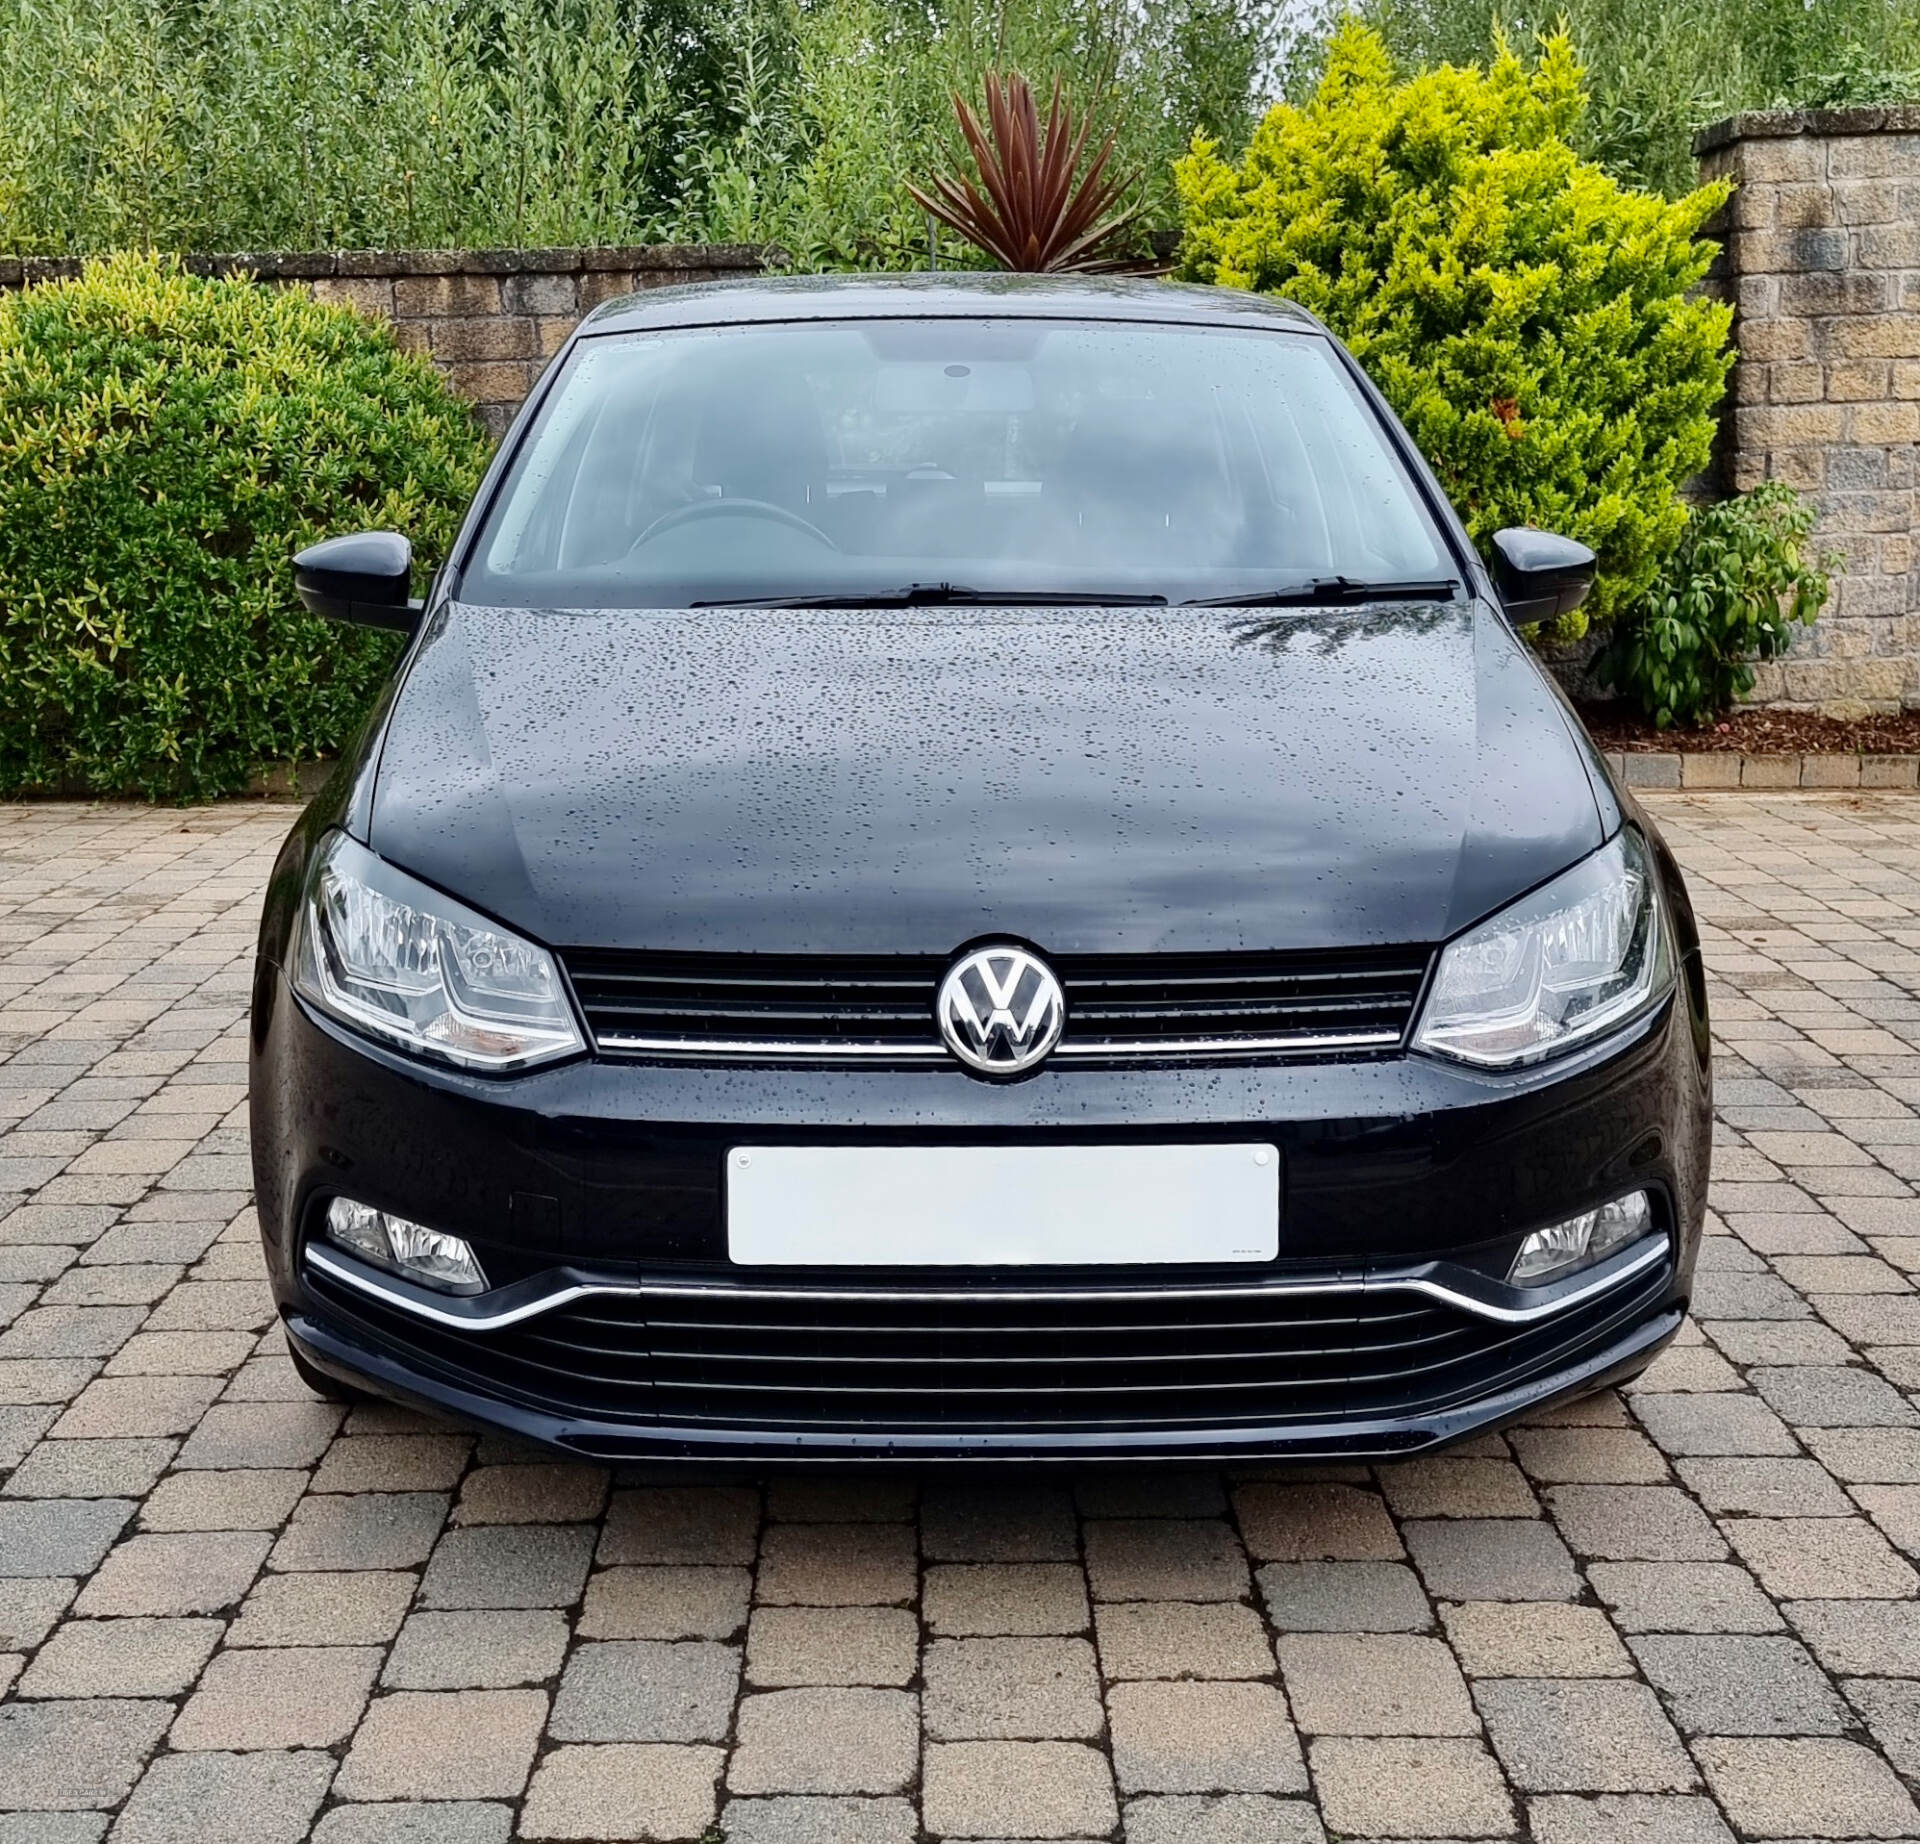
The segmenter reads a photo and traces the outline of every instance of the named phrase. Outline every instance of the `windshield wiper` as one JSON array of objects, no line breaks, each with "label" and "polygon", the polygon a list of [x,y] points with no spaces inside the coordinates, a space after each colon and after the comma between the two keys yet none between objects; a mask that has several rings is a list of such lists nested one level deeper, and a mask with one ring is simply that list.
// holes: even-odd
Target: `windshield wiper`
[{"label": "windshield wiper", "polygon": [[1184,605],[1205,607],[1218,606],[1264,607],[1283,606],[1309,606],[1384,600],[1451,600],[1460,592],[1460,583],[1451,579],[1424,581],[1371,581],[1336,574],[1277,589],[1250,589],[1218,597],[1194,598]]},{"label": "windshield wiper", "polygon": [[744,607],[806,609],[848,608],[852,609],[949,605],[1130,606],[1165,605],[1165,595],[1101,591],[1097,592],[979,589],[948,582],[908,584],[897,589],[783,596],[717,598],[690,603],[693,608]]}]

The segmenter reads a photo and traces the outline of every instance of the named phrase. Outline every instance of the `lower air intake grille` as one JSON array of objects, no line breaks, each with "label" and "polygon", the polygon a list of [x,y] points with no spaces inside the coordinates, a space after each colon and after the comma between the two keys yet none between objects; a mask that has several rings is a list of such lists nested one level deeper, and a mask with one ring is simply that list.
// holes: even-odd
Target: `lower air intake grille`
[{"label": "lower air intake grille", "polygon": [[[934,1028],[934,996],[947,962],[929,957],[870,958],[637,954],[574,950],[565,955],[567,969],[601,1053],[618,1056],[776,1062],[844,1061],[889,1064],[942,1061],[947,1056]],[[1067,1023],[1055,1057],[1084,1062],[1199,1060],[1220,1056],[1359,1053],[1392,1050],[1402,1043],[1429,961],[1424,947],[1318,953],[1062,957],[1051,962],[1065,990]]]},{"label": "lower air intake grille", "polygon": [[1018,1430],[1059,1433],[1265,1426],[1432,1414],[1568,1365],[1650,1312],[1670,1284],[1664,1261],[1597,1299],[1535,1325],[1501,1325],[1412,1291],[1314,1292],[1228,1287],[1209,1292],[1061,1287],[1039,1292],[984,1285],[935,1295],[797,1282],[783,1294],[716,1282],[693,1289],[668,1283],[638,1296],[589,1296],[494,1334],[441,1329],[308,1272],[308,1282],[344,1320],[358,1319],[452,1375],[471,1374],[480,1390],[568,1416],[718,1431],[910,1433]]}]

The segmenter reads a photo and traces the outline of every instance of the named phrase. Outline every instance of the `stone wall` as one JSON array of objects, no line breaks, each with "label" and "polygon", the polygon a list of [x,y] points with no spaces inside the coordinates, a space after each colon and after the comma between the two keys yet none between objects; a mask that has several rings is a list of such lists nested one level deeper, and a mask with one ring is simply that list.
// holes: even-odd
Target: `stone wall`
[{"label": "stone wall", "polygon": [[1820,506],[1819,541],[1841,558],[1829,607],[1784,660],[1758,668],[1754,701],[1852,715],[1920,706],[1920,489],[1920,108],[1746,114],[1705,128],[1695,142],[1704,178],[1730,177],[1739,185],[1716,232],[1725,246],[1714,280],[1735,304],[1738,353],[1720,461],[1721,489],[1734,492],[1777,477],[1808,494]]},{"label": "stone wall", "polygon": [[[779,253],[744,245],[661,245],[625,248],[457,252],[332,252],[192,257],[186,266],[200,273],[251,274],[268,283],[304,287],[318,299],[349,305],[392,322],[403,346],[429,356],[457,390],[472,400],[493,434],[501,434],[553,353],[582,315],[603,300],[645,288],[762,273]],[[66,259],[0,259],[0,288],[76,274],[80,264]]]}]

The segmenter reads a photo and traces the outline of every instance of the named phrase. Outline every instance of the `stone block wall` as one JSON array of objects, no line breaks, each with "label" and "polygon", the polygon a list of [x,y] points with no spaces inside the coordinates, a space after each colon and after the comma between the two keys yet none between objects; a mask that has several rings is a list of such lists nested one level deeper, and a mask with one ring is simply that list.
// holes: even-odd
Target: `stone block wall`
[{"label": "stone block wall", "polygon": [[1771,478],[1785,480],[1818,503],[1820,545],[1840,556],[1829,607],[1784,659],[1758,668],[1754,702],[1850,715],[1920,706],[1920,357],[1920,107],[1744,114],[1705,128],[1696,140],[1703,178],[1730,177],[1739,186],[1715,232],[1724,245],[1714,280],[1735,306],[1736,361],[1719,469],[1722,490],[1739,491]]},{"label": "stone block wall", "polygon": [[[601,301],[646,288],[757,274],[776,264],[779,253],[744,245],[667,245],[624,248],[456,252],[331,252],[191,257],[186,266],[202,274],[250,274],[267,284],[304,287],[318,299],[344,304],[392,322],[402,346],[430,357],[455,388],[470,399],[494,435],[502,433],[544,367],[580,317]],[[76,274],[80,265],[68,259],[0,259],[0,288]]]}]

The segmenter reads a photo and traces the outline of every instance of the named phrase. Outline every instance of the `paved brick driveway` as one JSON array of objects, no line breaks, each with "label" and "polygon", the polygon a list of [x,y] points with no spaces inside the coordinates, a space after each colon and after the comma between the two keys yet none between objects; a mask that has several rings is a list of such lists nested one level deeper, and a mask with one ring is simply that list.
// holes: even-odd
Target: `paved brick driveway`
[{"label": "paved brick driveway", "polygon": [[259,888],[290,811],[0,808],[0,1599],[0,1844],[292,1844],[471,1844],[520,1837],[728,1839],[734,1844],[905,1844],[914,1839],[1127,1839],[1129,1844],[1285,1844],[1288,1840],[1529,1837],[1541,1844],[1920,1835],[1920,1432],[1920,905],[1920,797],[1663,797],[1662,810],[1712,935],[1723,1144],[1694,1328],[1625,1401],[1611,1394],[1436,1461],[1291,1479],[1147,1474],[1053,1482],[801,1478],[688,1485],[564,1464],[375,1407],[344,1414],[307,1398],[279,1353],[248,1208],[242,1017]]}]

